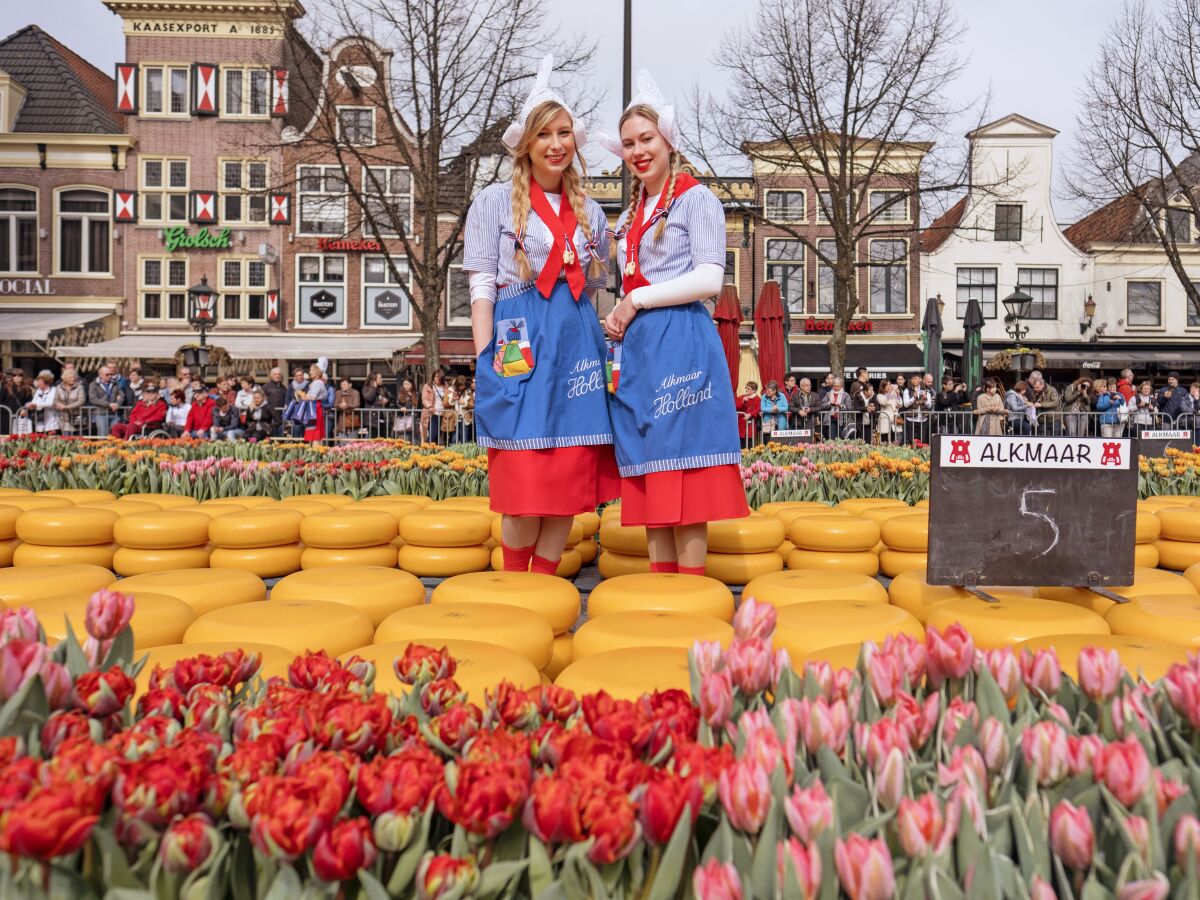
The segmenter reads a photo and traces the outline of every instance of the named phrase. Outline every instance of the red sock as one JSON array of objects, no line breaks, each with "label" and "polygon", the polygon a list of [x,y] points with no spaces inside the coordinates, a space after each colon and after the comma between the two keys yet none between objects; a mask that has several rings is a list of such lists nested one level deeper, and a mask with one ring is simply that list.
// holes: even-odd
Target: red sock
[{"label": "red sock", "polygon": [[679,565],[678,570],[680,574],[703,576],[705,575],[705,566],[694,567]]},{"label": "red sock", "polygon": [[530,571],[535,573],[555,575],[561,559],[549,560],[534,554],[532,560]]},{"label": "red sock", "polygon": [[506,546],[502,546],[504,571],[528,571],[534,554],[534,545],[523,548],[513,548]]},{"label": "red sock", "polygon": [[650,569],[651,573],[662,573],[675,574],[679,572],[679,567],[676,561],[668,562],[650,562]]}]

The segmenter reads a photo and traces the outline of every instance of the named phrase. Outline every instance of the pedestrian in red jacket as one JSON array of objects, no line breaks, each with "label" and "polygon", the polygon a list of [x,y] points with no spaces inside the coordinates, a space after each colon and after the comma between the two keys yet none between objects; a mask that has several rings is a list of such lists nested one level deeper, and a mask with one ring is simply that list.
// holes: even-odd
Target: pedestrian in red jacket
[{"label": "pedestrian in red jacket", "polygon": [[164,425],[168,405],[160,399],[158,385],[147,382],[142,386],[142,399],[131,408],[128,422],[114,424],[110,432],[112,437],[123,440]]},{"label": "pedestrian in red jacket", "polygon": [[184,437],[192,437],[205,440],[210,439],[215,404],[205,388],[201,387],[194,394],[191,406],[186,420]]}]

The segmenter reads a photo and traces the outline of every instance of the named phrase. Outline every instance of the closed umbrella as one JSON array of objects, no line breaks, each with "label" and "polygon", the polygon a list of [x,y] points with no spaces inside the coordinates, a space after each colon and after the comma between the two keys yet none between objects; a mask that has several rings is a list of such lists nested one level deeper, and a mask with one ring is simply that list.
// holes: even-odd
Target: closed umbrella
[{"label": "closed umbrella", "polygon": [[755,313],[755,326],[758,338],[760,371],[764,385],[773,380],[782,384],[785,370],[784,321],[784,313],[781,295],[778,283],[772,279],[764,284],[757,303]]},{"label": "closed umbrella", "polygon": [[973,397],[983,378],[983,351],[981,330],[984,324],[984,319],[979,301],[973,297],[968,300],[966,312],[963,322],[964,330],[964,350],[963,354],[964,380],[969,396]]},{"label": "closed umbrella", "polygon": [[938,308],[938,298],[929,298],[927,302],[922,326],[924,346],[924,367],[926,372],[934,375],[936,380],[940,380],[943,369],[942,334],[943,328],[940,312]]},{"label": "closed umbrella", "polygon": [[740,303],[736,287],[732,284],[725,284],[721,290],[714,312],[714,319],[728,368],[734,394],[738,394],[738,381],[741,350],[739,341]]}]

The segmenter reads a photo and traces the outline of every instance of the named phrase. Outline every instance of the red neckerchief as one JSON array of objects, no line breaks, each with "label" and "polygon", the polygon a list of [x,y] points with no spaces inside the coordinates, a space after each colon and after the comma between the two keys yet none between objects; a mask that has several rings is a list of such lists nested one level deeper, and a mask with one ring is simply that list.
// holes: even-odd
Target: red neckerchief
[{"label": "red neckerchief", "polygon": [[540,293],[548,298],[560,273],[564,272],[573,297],[578,301],[586,286],[586,279],[574,246],[573,237],[578,224],[574,210],[564,192],[560,202],[560,211],[555,213],[543,190],[534,179],[530,179],[530,197],[532,209],[551,232],[552,245],[545,264],[535,282]]},{"label": "red neckerchief", "polygon": [[[639,267],[640,243],[646,230],[657,222],[658,218],[669,213],[669,208],[658,204],[650,217],[645,222],[643,213],[646,194],[644,187],[640,191],[639,199],[630,221],[626,223],[626,263],[623,281],[623,291],[627,296],[633,289],[650,284]],[[700,184],[694,177],[684,171],[676,175],[671,204],[678,200],[682,193]],[[660,201],[667,190],[666,183],[659,197]]]}]

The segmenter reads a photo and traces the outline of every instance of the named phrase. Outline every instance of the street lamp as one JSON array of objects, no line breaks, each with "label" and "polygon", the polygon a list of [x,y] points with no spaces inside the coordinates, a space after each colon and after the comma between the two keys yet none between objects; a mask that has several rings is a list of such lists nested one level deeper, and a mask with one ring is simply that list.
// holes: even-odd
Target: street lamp
[{"label": "street lamp", "polygon": [[1026,293],[1018,287],[1011,294],[1002,301],[1008,314],[1005,319],[1007,333],[1019,344],[1029,332],[1029,327],[1021,327],[1020,320],[1029,317],[1033,300],[1032,296]]},{"label": "street lamp", "polygon": [[1088,295],[1083,307],[1083,315],[1080,320],[1080,324],[1081,334],[1085,334],[1092,324],[1097,306],[1091,295]]},{"label": "street lamp", "polygon": [[209,360],[209,351],[206,344],[206,332],[216,326],[217,316],[216,310],[217,292],[207,283],[207,277],[203,276],[199,284],[188,289],[189,303],[188,321],[199,333],[200,339],[198,348],[184,350],[184,365],[193,366],[199,368],[201,380],[205,378],[205,369]]}]

